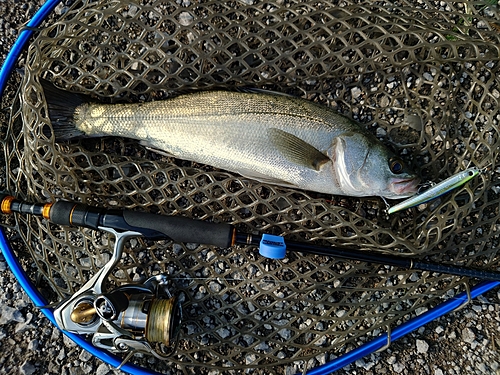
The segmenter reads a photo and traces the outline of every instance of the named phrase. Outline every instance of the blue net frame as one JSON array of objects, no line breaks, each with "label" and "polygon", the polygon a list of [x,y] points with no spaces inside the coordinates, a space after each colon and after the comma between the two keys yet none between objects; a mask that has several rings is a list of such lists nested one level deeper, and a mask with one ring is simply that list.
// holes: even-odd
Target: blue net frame
[{"label": "blue net frame", "polygon": [[[384,333],[377,338],[364,344],[349,352],[325,364],[312,369],[308,369],[307,374],[314,375],[320,375],[329,374],[342,368],[354,362],[359,359],[383,348],[389,343],[401,338],[424,325],[453,311],[469,301],[499,286],[500,280],[491,282],[482,282],[473,287],[469,293],[464,292],[447,301],[442,303],[423,314],[400,325],[388,333]],[[9,78],[21,53],[28,43],[34,31],[53,11],[61,0],[48,0],[36,13],[21,32],[6,58],[0,70],[0,96],[2,96]],[[48,319],[56,326],[52,308],[46,308],[47,302],[32,283],[18,261],[15,253],[10,246],[4,231],[0,228],[0,249],[14,275],[35,306],[39,307]],[[82,336],[63,331],[66,335],[78,345],[103,361],[114,367],[118,367],[123,362],[121,358],[93,346]],[[158,374],[152,371],[129,364],[125,364],[121,367],[122,371],[132,374]]]}]

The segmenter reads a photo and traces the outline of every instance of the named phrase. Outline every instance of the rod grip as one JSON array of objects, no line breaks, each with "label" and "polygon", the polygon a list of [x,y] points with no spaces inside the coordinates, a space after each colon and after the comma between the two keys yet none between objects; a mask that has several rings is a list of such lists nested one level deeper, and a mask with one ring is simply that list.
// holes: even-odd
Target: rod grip
[{"label": "rod grip", "polygon": [[49,212],[49,220],[56,224],[68,226],[72,224],[71,216],[74,209],[77,204],[78,203],[66,201],[56,201],[52,206]]},{"label": "rod grip", "polygon": [[123,212],[123,217],[126,223],[132,227],[150,229],[162,233],[175,242],[184,243],[188,242],[214,245],[220,247],[230,247],[233,243],[233,237],[234,229],[232,225],[221,223],[212,223],[188,218],[171,216],[164,216],[148,213],[127,210]]}]

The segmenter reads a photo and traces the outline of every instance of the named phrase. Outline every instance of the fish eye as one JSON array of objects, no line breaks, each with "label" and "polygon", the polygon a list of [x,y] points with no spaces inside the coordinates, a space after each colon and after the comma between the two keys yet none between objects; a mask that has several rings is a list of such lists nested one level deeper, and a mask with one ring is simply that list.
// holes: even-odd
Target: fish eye
[{"label": "fish eye", "polygon": [[403,172],[404,166],[404,164],[402,160],[393,158],[395,159],[391,159],[389,163],[390,163],[390,168],[391,172],[395,174],[399,174]]}]

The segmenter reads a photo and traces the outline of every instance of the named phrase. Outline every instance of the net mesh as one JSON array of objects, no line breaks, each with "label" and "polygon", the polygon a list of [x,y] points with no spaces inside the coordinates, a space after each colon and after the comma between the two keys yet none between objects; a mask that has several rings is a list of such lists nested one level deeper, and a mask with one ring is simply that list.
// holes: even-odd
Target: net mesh
[{"label": "net mesh", "polygon": [[[290,0],[266,1],[142,1],[133,3],[77,0],[57,22],[44,28],[29,48],[25,73],[4,144],[9,189],[22,198],[33,200],[71,199],[96,206],[128,208],[235,224],[241,231],[283,234],[291,239],[422,257],[441,262],[495,269],[499,239],[499,128],[499,19],[496,2],[404,0],[395,2],[327,1],[303,2]],[[273,368],[279,372],[295,363],[319,364],[328,359],[327,353],[337,355],[451,296],[459,289],[462,278],[291,253],[282,261],[261,258],[253,247],[225,249],[136,238],[129,242],[122,260],[113,272],[111,283],[138,282],[163,271],[168,273],[187,313],[177,353],[168,361],[155,364],[157,370],[175,366],[186,372],[195,365],[216,368]],[[206,166],[162,156],[128,139],[108,138],[55,143],[39,78],[44,77],[64,89],[79,92],[109,103],[164,99],[189,90],[242,86],[269,89],[323,103],[359,122],[402,157],[425,180],[438,181],[472,165],[490,170],[456,191],[427,205],[389,216],[384,202],[378,199],[330,196],[266,185]],[[111,237],[97,231],[56,226],[34,217],[17,217],[17,227],[44,280],[60,299],[73,293],[110,258]]]}]

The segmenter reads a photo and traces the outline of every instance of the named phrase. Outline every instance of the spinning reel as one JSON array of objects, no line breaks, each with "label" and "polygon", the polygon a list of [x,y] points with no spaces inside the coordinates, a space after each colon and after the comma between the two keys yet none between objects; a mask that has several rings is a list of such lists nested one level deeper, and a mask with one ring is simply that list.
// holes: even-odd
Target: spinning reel
[{"label": "spinning reel", "polygon": [[114,234],[116,238],[113,255],[110,261],[101,269],[78,291],[70,298],[57,307],[54,314],[57,323],[61,329],[75,333],[92,335],[92,342],[94,346],[114,352],[127,354],[124,363],[136,352],[148,353],[160,359],[165,359],[174,352],[176,347],[182,319],[182,310],[179,301],[168,290],[168,281],[165,274],[151,277],[142,284],[134,284],[124,285],[110,291],[103,291],[103,284],[121,257],[125,240],[130,237],[141,236],[141,233],[132,231],[118,232],[111,228],[102,228],[101,229]]}]

